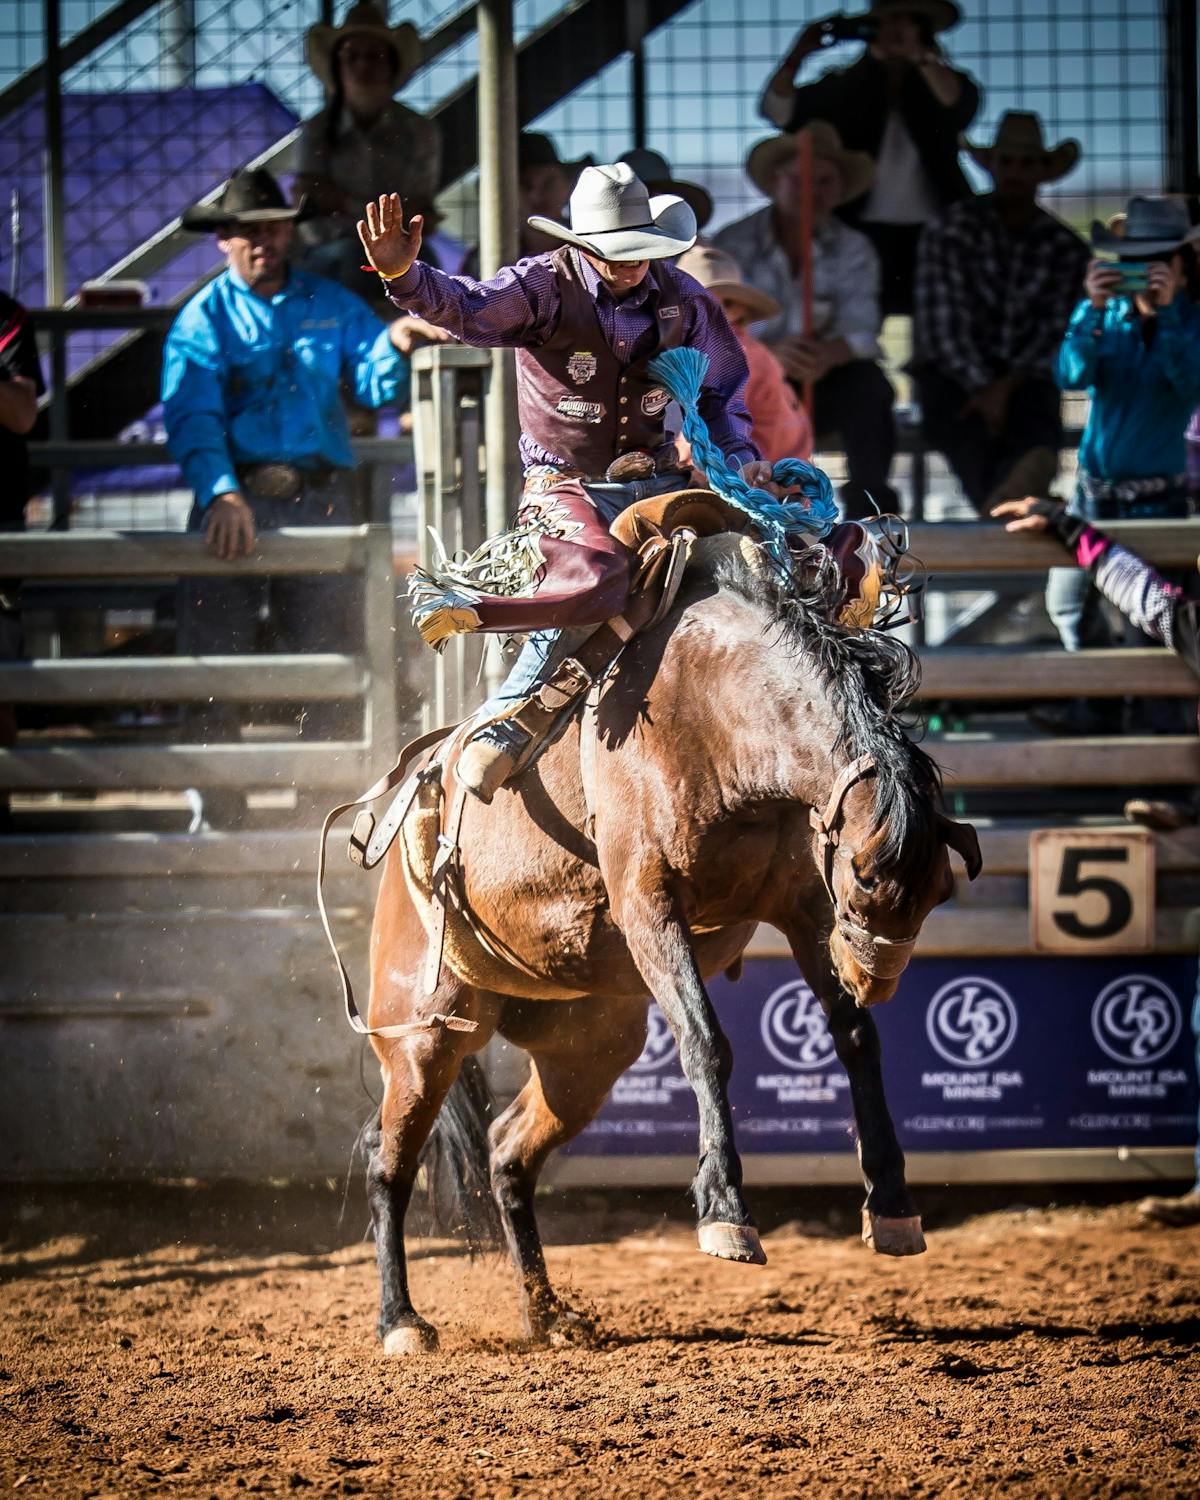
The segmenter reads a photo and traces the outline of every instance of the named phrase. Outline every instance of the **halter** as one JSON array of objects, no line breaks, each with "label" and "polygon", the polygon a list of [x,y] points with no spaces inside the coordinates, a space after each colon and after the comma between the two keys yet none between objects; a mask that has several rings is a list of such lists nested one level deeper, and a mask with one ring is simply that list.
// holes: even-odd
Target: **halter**
[{"label": "halter", "polygon": [[891,939],[873,934],[839,905],[833,882],[833,866],[836,850],[841,841],[840,831],[845,797],[852,786],[877,771],[876,759],[868,753],[847,764],[834,781],[823,813],[810,808],[810,823],[818,835],[819,870],[834,911],[836,927],[858,965],[874,978],[894,978],[902,972],[908,962],[918,934],[902,939]]}]

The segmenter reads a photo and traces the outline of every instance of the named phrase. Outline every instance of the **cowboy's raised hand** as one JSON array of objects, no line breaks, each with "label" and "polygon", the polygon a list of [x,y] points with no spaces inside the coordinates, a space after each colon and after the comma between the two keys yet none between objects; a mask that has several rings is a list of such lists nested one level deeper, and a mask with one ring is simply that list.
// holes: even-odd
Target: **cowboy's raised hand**
[{"label": "cowboy's raised hand", "polygon": [[360,220],[357,226],[360,239],[371,265],[385,278],[392,279],[403,275],[416,260],[422,241],[423,216],[414,214],[405,228],[400,194],[382,194],[377,201],[369,201],[365,208],[365,220]]}]

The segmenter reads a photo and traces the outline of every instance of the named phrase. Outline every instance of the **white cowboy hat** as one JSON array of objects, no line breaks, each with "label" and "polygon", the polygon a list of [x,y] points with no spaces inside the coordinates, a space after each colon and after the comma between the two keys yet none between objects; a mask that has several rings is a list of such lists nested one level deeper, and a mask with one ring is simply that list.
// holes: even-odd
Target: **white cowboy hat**
[{"label": "white cowboy hat", "polygon": [[372,37],[383,42],[393,50],[397,60],[396,89],[409,78],[421,64],[424,54],[423,43],[417,30],[407,21],[393,27],[389,26],[385,12],[371,0],[359,0],[347,12],[340,26],[317,24],[310,27],[305,37],[306,61],[328,91],[334,87],[335,79],[333,57],[338,43],[350,36],[360,35]]},{"label": "white cowboy hat", "polygon": [[527,220],[529,226],[609,261],[628,262],[673,257],[689,249],[695,241],[697,232],[695,213],[679,196],[669,194],[652,197],[627,163],[586,167],[581,173],[569,200],[570,229],[552,218],[534,215]]},{"label": "white cowboy hat", "polygon": [[1122,260],[1138,260],[1171,253],[1200,236],[1200,226],[1192,226],[1186,204],[1182,199],[1137,197],[1130,199],[1119,228],[1111,222],[1107,225],[1094,220],[1091,229],[1091,244],[1096,250],[1116,255]]}]

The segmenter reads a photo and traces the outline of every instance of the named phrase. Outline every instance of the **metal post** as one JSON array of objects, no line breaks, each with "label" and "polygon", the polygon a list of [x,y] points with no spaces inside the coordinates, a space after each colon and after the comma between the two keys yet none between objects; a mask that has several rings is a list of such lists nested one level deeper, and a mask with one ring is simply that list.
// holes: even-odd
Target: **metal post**
[{"label": "metal post", "polygon": [[631,56],[631,92],[633,143],[636,148],[645,148],[647,136],[647,94],[644,40],[647,27],[645,0],[625,0],[625,31],[627,47]]},{"label": "metal post", "polygon": [[1166,0],[1164,17],[1166,33],[1165,66],[1166,111],[1165,116],[1165,186],[1169,192],[1192,195],[1200,192],[1200,133],[1197,92],[1200,87],[1196,0]]},{"label": "metal post", "polygon": [[364,715],[364,735],[368,761],[382,771],[394,762],[398,745],[396,686],[397,631],[396,626],[396,586],[390,525],[373,525],[368,528],[366,566],[364,584],[365,650],[369,671],[369,686]]},{"label": "metal post", "polygon": [[45,0],[46,51],[44,100],[45,139],[44,171],[45,273],[45,301],[47,306],[62,306],[66,299],[64,172],[60,42],[60,0]]},{"label": "metal post", "polygon": [[[479,47],[478,126],[480,175],[480,258],[484,277],[516,259],[517,143],[516,76],[512,0],[481,0],[476,9]],[[486,527],[490,535],[504,528],[517,489],[518,471],[515,365],[512,350],[498,350],[494,352],[491,378],[485,398],[486,486]]]},{"label": "metal post", "polygon": [[196,80],[196,56],[195,52],[196,30],[194,0],[165,0],[160,9],[160,25],[161,87],[165,89],[192,87]]}]

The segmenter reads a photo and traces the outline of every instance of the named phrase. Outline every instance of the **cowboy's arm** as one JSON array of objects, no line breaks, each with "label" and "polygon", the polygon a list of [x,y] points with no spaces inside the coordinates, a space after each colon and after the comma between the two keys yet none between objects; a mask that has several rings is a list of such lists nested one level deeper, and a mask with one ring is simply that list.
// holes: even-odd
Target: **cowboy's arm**
[{"label": "cowboy's arm", "polygon": [[467,276],[451,276],[424,263],[416,261],[403,276],[386,282],[386,294],[399,310],[414,313],[451,333],[461,342],[478,347],[527,347],[542,344],[557,324],[559,300],[553,272],[544,262],[529,260],[502,269],[495,277],[483,282]]},{"label": "cowboy's arm", "polygon": [[374,408],[394,402],[404,408],[410,403],[410,369],[408,359],[396,348],[391,325],[381,328],[378,318],[362,299],[344,288],[336,287],[336,313],[340,323],[343,369],[359,404]]},{"label": "cowboy's arm", "polygon": [[724,314],[708,297],[698,295],[690,302],[693,313],[688,339],[690,346],[708,356],[708,365],[698,403],[699,412],[706,422],[711,438],[735,468],[762,458],[751,436],[752,424],[745,397],[750,372],[743,350]]},{"label": "cowboy's arm", "polygon": [[968,259],[958,236],[945,220],[935,220],[923,230],[919,242],[915,288],[915,317],[931,361],[972,393],[984,389],[992,379],[990,371],[975,342],[970,325],[970,311],[973,301],[973,285]]},{"label": "cowboy's arm", "polygon": [[168,445],[199,505],[206,508],[216,496],[238,491],[238,484],[226,434],[227,420],[220,370],[221,354],[213,328],[203,314],[189,308],[177,319],[168,336],[164,352],[161,396]]},{"label": "cowboy's arm", "polygon": [[1088,572],[1100,593],[1138,630],[1178,652],[1192,670],[1200,677],[1196,611],[1196,603],[1187,600],[1181,588],[1161,576],[1150,564],[1091,523],[1070,511],[1060,500],[1031,497],[1001,503],[991,511],[994,516],[1007,518],[1006,529],[1013,531],[1039,531],[1051,533],[1073,557],[1078,566]]}]

